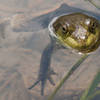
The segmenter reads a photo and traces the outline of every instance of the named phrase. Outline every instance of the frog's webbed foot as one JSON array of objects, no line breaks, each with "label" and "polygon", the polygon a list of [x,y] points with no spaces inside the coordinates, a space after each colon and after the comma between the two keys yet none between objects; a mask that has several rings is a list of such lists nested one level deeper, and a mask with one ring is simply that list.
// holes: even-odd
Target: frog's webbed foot
[{"label": "frog's webbed foot", "polygon": [[27,89],[32,89],[34,87],[40,82],[41,82],[41,95],[44,95],[44,91],[45,85],[47,80],[49,80],[49,81],[52,85],[56,85],[55,84],[51,76],[52,75],[57,75],[53,70],[49,70],[47,74],[48,75],[43,75],[44,73],[39,74],[39,77],[37,81],[30,87]]},{"label": "frog's webbed foot", "polygon": [[47,77],[48,76],[47,78],[52,85],[56,85],[55,84],[51,76],[52,75],[56,75],[58,74],[51,69],[48,73]]}]

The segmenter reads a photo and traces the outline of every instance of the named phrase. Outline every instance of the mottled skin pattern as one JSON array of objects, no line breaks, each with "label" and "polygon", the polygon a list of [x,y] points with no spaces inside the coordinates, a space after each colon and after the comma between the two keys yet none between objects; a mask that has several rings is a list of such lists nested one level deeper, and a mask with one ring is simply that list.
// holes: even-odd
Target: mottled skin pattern
[{"label": "mottled skin pattern", "polygon": [[53,39],[51,34],[51,43],[48,44],[44,50],[41,57],[40,68],[38,78],[36,82],[30,87],[28,88],[31,89],[35,86],[40,82],[41,82],[41,95],[45,94],[44,93],[44,87],[47,79],[48,80],[49,80],[52,85],[55,85],[51,77],[52,74],[56,74],[52,69],[51,71],[50,65],[51,61],[51,57],[54,51],[59,50],[57,49],[69,47],[74,49],[78,51],[79,52],[85,53],[89,53],[97,49],[100,44],[100,25],[98,21],[96,19],[85,14],[79,13],[72,13],[74,14],[65,15],[60,17],[53,23],[54,33],[57,36],[54,38]]}]

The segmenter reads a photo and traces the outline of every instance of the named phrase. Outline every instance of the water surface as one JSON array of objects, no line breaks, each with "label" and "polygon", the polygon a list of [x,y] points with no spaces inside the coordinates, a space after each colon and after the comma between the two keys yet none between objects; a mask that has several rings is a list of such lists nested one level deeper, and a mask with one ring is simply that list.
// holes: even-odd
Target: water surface
[{"label": "water surface", "polygon": [[[38,1],[30,0],[20,0],[18,3],[18,0],[0,0],[0,100],[47,100],[48,95],[52,92],[55,86],[52,86],[47,80],[47,83],[45,87],[45,95],[43,96],[40,95],[40,84],[39,84],[31,90],[28,90],[29,86],[30,86],[37,80],[40,63],[41,55],[43,51],[46,46],[50,41],[48,27],[49,22],[51,21],[53,17],[66,13],[77,12],[84,12],[96,17],[99,21],[100,19],[100,11],[88,2],[80,0],[76,0],[72,1],[68,0],[61,0],[63,1],[57,0],[50,1],[48,0],[36,0]],[[55,98],[55,100],[78,100],[79,98],[80,93],[88,86],[96,73],[100,65],[99,58],[100,60],[100,49],[97,50],[97,51],[92,54],[88,58],[63,86],[60,90]],[[69,50],[64,50],[59,49],[52,57],[51,66],[58,74],[57,76],[53,76],[53,78],[56,84],[57,84],[62,77],[68,72],[71,67],[81,56],[73,53]]]}]

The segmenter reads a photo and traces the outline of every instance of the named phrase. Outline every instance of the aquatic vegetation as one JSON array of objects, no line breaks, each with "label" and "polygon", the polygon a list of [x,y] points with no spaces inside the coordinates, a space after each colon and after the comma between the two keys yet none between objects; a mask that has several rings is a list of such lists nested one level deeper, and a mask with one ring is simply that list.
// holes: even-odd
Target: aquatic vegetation
[{"label": "aquatic vegetation", "polygon": [[96,4],[95,3],[93,0],[86,0],[84,1],[88,1],[98,9],[100,9],[100,6],[99,6]]},{"label": "aquatic vegetation", "polygon": [[[57,92],[59,90],[66,80],[68,80],[68,79],[74,72],[80,65],[80,64],[89,56],[85,54],[85,55],[80,58],[76,63],[74,66],[73,64],[73,66],[67,74],[66,72],[66,75],[64,77],[59,83],[56,87],[52,94],[49,96],[48,100],[53,100],[53,99]],[[84,98],[84,100],[85,100],[85,99]]]},{"label": "aquatic vegetation", "polygon": [[85,91],[81,97],[80,100],[90,100],[96,96],[96,95],[100,94],[100,91],[98,91],[94,92],[95,88],[97,87],[100,82],[100,71],[98,71],[90,85]]}]

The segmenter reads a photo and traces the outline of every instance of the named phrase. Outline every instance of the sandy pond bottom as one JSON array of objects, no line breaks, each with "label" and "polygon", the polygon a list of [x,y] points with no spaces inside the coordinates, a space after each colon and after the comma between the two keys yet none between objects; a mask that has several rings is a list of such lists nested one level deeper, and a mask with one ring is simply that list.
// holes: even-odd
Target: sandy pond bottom
[{"label": "sandy pond bottom", "polygon": [[[53,90],[54,90],[55,86],[52,86],[47,80],[47,84],[45,86],[45,95],[43,96],[40,95],[40,88],[41,88],[40,84],[39,84],[31,90],[28,90],[28,87],[32,85],[37,79],[39,68],[40,63],[41,55],[43,51],[46,46],[50,41],[48,34],[49,34],[48,27],[47,29],[48,24],[52,18],[59,15],[63,13],[67,13],[81,11],[81,9],[94,12],[96,13],[91,13],[96,16],[99,20],[99,17],[100,11],[91,5],[90,3],[78,0],[71,1],[69,0],[61,0],[63,1],[57,0],[50,1],[48,0],[38,0],[36,1],[32,0],[26,1],[28,0],[20,0],[20,2],[19,2],[15,0],[11,1],[12,0],[0,0],[0,100],[46,100]],[[70,78],[63,86],[60,90],[56,96],[54,100],[79,100],[79,97],[84,89],[86,89],[88,85],[89,85],[97,71],[100,66],[100,61],[99,63],[100,55],[100,49],[98,49],[95,53],[91,54],[80,67]],[[68,72],[71,67],[81,56],[73,53],[69,50],[58,50],[52,57],[51,66],[58,74],[57,76],[53,76],[53,78],[56,84],[58,84],[59,80]],[[98,96],[95,100],[100,100]]]}]

